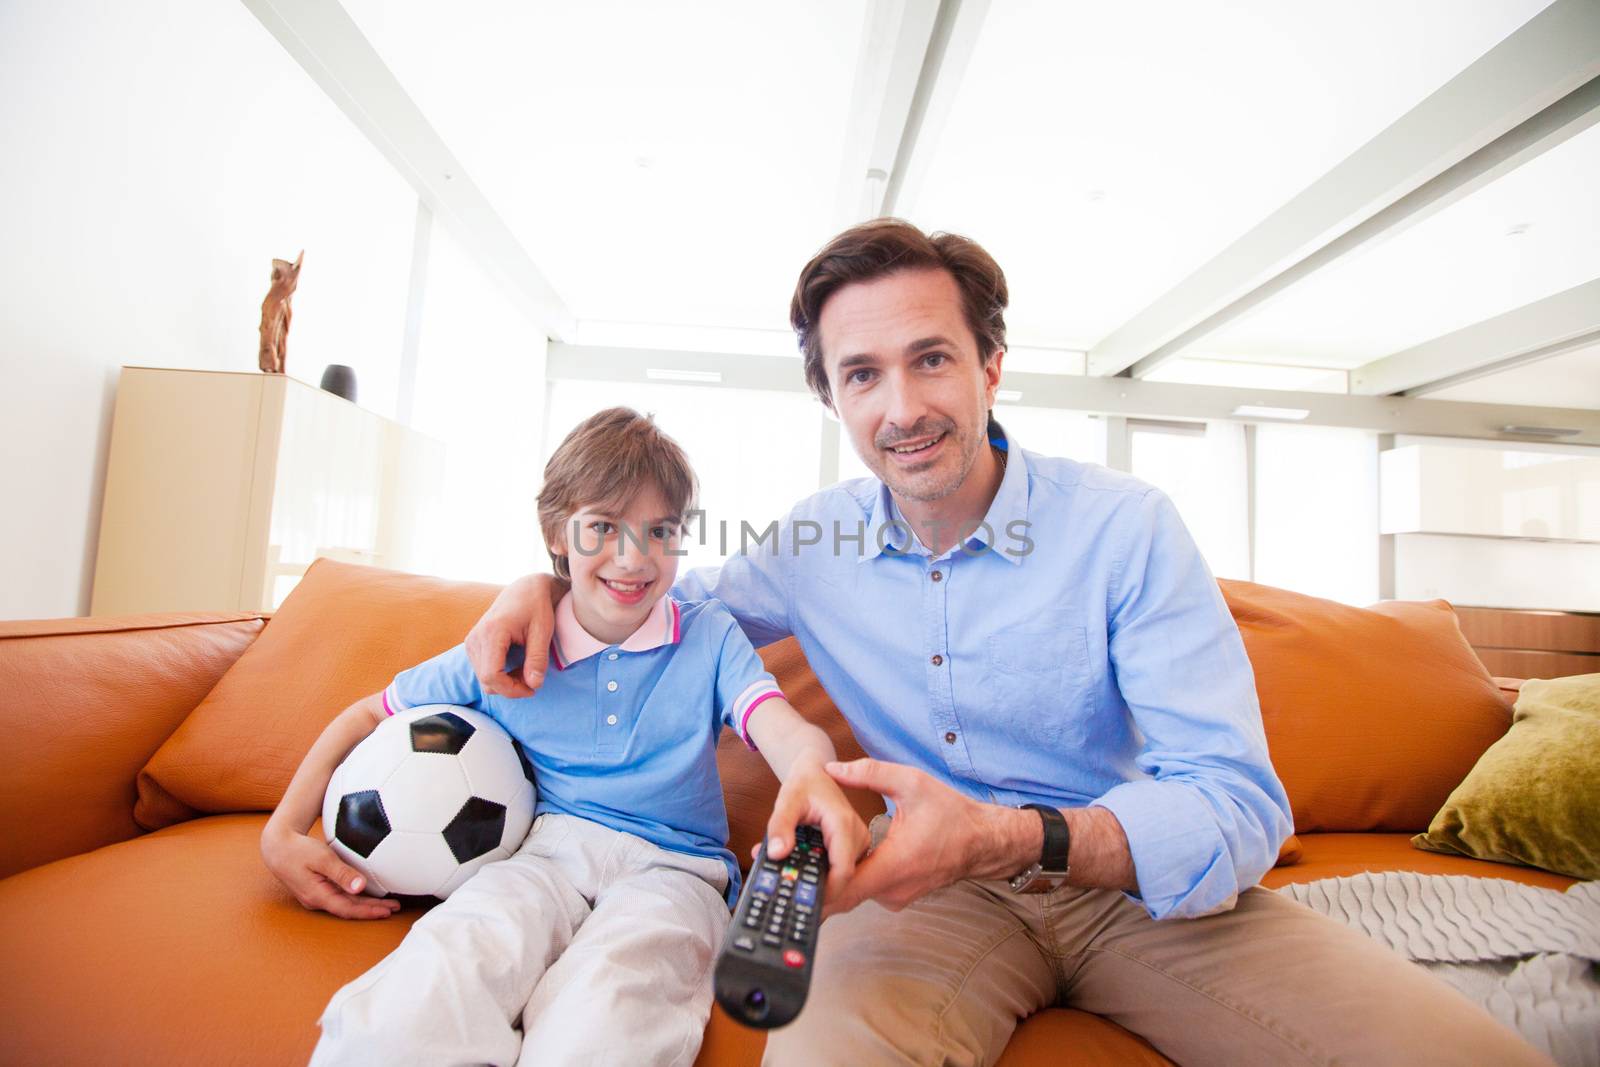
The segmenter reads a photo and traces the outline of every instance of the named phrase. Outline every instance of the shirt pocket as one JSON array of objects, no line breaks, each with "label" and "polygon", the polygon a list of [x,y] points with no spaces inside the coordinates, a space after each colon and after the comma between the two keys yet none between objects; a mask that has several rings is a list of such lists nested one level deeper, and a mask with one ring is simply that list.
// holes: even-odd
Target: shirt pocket
[{"label": "shirt pocket", "polygon": [[1035,626],[1009,628],[990,635],[987,641],[986,702],[993,702],[995,715],[1017,736],[1034,745],[1055,749],[1071,738],[1082,742],[1092,710],[1092,683],[1086,627],[1066,625],[1046,628]]}]

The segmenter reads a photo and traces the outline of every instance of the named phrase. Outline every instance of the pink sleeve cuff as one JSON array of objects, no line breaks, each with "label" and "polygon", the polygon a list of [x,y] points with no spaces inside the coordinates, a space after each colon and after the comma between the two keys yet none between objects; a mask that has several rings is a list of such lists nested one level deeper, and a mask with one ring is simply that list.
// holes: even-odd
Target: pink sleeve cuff
[{"label": "pink sleeve cuff", "polygon": [[740,718],[738,733],[751,751],[759,751],[758,747],[749,736],[747,727],[750,716],[757,707],[765,701],[772,698],[782,698],[783,694],[777,689],[766,689],[749,702]]}]

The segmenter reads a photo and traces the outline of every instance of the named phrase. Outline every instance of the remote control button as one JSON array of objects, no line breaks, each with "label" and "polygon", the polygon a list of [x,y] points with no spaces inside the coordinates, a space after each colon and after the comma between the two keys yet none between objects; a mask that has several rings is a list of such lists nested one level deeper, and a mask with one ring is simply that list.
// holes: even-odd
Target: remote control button
[{"label": "remote control button", "polygon": [[754,892],[770,894],[777,888],[779,880],[776,871],[763,870],[757,875],[754,885]]},{"label": "remote control button", "polygon": [[745,919],[744,924],[746,927],[755,928],[759,926],[760,922],[758,917],[754,915],[750,915]]},{"label": "remote control button", "polygon": [[798,950],[793,948],[784,950],[783,956],[783,960],[786,965],[792,968],[801,968],[805,966],[806,958],[804,954]]},{"label": "remote control button", "polygon": [[747,935],[741,935],[734,940],[734,947],[743,951],[754,951],[755,947],[755,942],[753,938]]},{"label": "remote control button", "polygon": [[798,914],[806,916],[812,914],[814,909],[811,906],[803,904],[796,904],[796,910]]},{"label": "remote control button", "polygon": [[805,882],[815,885],[818,881],[818,875],[815,873],[806,873],[800,876]]},{"label": "remote control button", "polygon": [[797,904],[815,905],[817,896],[818,888],[816,883],[807,883],[800,886],[794,898]]},{"label": "remote control button", "polygon": [[781,938],[774,934],[769,933],[762,936],[762,943],[771,947],[778,947],[782,943]]},{"label": "remote control button", "polygon": [[784,881],[792,882],[799,877],[799,869],[794,867],[790,866],[782,869],[781,876]]}]

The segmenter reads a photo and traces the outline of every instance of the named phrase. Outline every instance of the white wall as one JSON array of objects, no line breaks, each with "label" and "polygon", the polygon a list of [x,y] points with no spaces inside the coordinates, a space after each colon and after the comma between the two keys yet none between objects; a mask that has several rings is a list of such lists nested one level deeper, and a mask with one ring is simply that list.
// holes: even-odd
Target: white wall
[{"label": "white wall", "polygon": [[203,369],[250,370],[256,367],[257,326],[272,259],[307,249],[287,352],[289,374],[315,384],[328,362],[355,366],[363,406],[393,415],[416,202],[412,191],[237,0],[3,0],[0,9],[0,228],[6,253],[0,273],[0,618],[69,616],[87,611],[116,369],[124,363]]}]

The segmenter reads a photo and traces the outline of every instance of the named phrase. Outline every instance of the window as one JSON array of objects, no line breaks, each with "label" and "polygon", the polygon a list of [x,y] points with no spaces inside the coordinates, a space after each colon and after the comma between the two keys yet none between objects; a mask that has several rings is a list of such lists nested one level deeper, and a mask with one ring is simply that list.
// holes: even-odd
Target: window
[{"label": "window", "polygon": [[1255,581],[1356,605],[1370,604],[1379,598],[1378,537],[1378,457],[1376,436],[1370,432],[1335,428],[1261,425],[1256,431]]},{"label": "window", "polygon": [[823,410],[809,394],[672,384],[562,379],[551,382],[543,455],[546,460],[571,429],[588,416],[610,406],[626,405],[654,416],[658,425],[684,448],[699,480],[703,521],[690,531],[680,569],[716,563],[738,552],[742,521],[759,532],[820,486]]},{"label": "window", "polygon": [[1244,426],[1228,422],[1198,423],[1130,421],[1132,474],[1158,487],[1170,497],[1215,577],[1246,579],[1250,578],[1247,471]]}]

